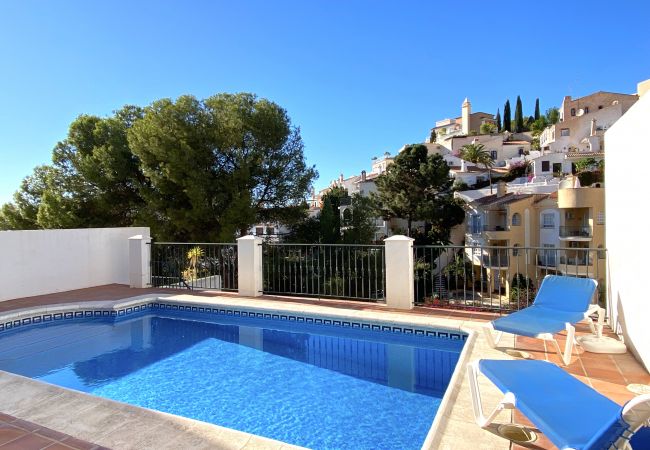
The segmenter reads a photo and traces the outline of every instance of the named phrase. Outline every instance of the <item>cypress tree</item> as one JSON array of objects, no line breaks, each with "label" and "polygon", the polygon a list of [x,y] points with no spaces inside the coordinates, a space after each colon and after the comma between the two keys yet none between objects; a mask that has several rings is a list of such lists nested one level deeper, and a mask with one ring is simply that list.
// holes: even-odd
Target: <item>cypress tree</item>
[{"label": "cypress tree", "polygon": [[540,117],[539,98],[537,98],[535,103],[534,120],[538,120]]},{"label": "cypress tree", "polygon": [[504,106],[503,129],[505,131],[511,131],[511,110],[509,100],[506,100],[506,102]]},{"label": "cypress tree", "polygon": [[519,132],[523,131],[524,125],[523,113],[522,108],[522,103],[520,97],[521,96],[518,96],[516,101],[515,116],[515,132]]},{"label": "cypress tree", "polygon": [[495,118],[496,121],[497,131],[500,132],[502,131],[502,125],[501,120],[500,109],[498,108]]}]

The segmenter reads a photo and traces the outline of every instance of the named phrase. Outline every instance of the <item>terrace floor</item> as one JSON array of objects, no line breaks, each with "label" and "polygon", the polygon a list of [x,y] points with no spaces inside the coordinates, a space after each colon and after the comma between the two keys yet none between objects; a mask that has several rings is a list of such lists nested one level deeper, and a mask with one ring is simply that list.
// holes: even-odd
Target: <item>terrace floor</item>
[{"label": "terrace floor", "polygon": [[[619,355],[594,354],[580,350],[580,354],[574,356],[566,370],[574,376],[621,405],[636,395],[625,387],[632,383],[650,384],[650,375],[630,353]],[[235,295],[222,292],[148,289],[132,289],[124,285],[108,285],[104,286],[0,302],[0,313],[23,308],[77,302],[123,299],[139,295],[156,293],[166,295],[174,294],[195,295],[205,297],[239,297]],[[287,303],[306,304],[341,310],[347,310],[380,312],[397,312],[401,314],[461,320],[465,322],[479,323],[491,320],[498,315],[491,313],[417,307],[410,311],[395,310],[379,304],[351,301],[290,297],[265,296],[261,299]],[[49,430],[32,423],[32,430],[15,424],[11,424],[13,417],[5,415],[0,410],[0,450],[13,447],[4,447],[12,442],[20,443],[19,439],[33,439],[34,447],[14,447],[18,448],[46,448],[50,449],[79,448],[93,448],[94,444],[80,441],[52,430],[50,434],[34,438],[33,436],[39,435],[38,429]],[[559,363],[559,358],[553,349],[546,346],[544,341],[518,336],[515,340],[515,348],[529,353],[532,358]],[[533,427],[522,414],[515,411],[513,421],[530,426],[538,434],[538,438],[534,443],[522,446],[511,443],[511,449],[521,449],[525,448],[544,449],[554,448],[550,442]],[[578,324],[577,335],[589,333],[587,324]],[[17,433],[15,438],[2,440],[4,435],[8,436],[12,433]],[[563,336],[559,336],[560,345],[563,345]],[[490,431],[475,430],[489,435]],[[22,432],[17,432],[12,428],[20,428]],[[42,439],[51,439],[46,443]]]}]

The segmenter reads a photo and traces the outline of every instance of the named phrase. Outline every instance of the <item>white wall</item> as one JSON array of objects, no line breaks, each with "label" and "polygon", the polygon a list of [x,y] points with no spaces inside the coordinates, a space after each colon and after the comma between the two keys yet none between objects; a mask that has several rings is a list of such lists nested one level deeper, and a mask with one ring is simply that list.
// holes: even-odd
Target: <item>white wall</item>
[{"label": "white wall", "polygon": [[145,227],[134,227],[130,228],[110,228],[50,230],[0,231],[0,301],[114,283],[129,284],[129,251],[128,238],[138,234],[149,236],[151,231]]},{"label": "white wall", "polygon": [[641,164],[650,152],[650,94],[644,94],[605,134],[606,169],[605,173],[606,183],[605,197],[606,205],[606,242],[608,250],[608,304],[611,321],[616,330],[623,333],[626,343],[646,367],[650,369],[650,328],[648,322],[650,315],[650,295],[647,282],[649,266],[647,252],[645,247],[649,216],[647,206],[648,178],[643,176],[630,176],[631,171],[637,170],[629,164],[631,160]]}]

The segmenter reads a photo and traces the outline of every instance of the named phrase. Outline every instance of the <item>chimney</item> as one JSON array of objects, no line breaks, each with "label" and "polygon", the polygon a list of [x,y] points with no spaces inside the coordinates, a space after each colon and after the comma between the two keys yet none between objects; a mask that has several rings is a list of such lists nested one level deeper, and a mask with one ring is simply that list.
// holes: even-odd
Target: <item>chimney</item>
[{"label": "chimney", "polygon": [[591,136],[595,136],[596,134],[596,120],[594,117],[591,121],[590,137]]},{"label": "chimney", "polygon": [[343,183],[344,179],[344,176],[342,172],[339,177],[339,182],[342,183]]},{"label": "chimney", "polygon": [[497,184],[497,198],[500,198],[506,195],[507,191],[506,183],[502,181],[499,181]]},{"label": "chimney", "polygon": [[367,171],[363,170],[361,172],[361,181],[364,182],[366,181],[366,172]]}]

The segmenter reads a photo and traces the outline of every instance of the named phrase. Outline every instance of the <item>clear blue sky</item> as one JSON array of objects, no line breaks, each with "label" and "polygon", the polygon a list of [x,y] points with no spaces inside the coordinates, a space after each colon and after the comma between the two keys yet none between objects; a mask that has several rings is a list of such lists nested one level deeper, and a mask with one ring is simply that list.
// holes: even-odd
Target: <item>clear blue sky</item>
[{"label": "clear blue sky", "polygon": [[405,143],[422,142],[435,120],[459,115],[461,103],[468,95],[475,111],[495,113],[508,97],[512,102],[521,94],[525,114],[532,114],[535,97],[540,97],[542,110],[560,103],[563,95],[582,96],[598,90],[633,93],[638,81],[650,78],[650,36],[647,25],[650,9],[648,1],[589,2],[557,1],[437,2],[429,1],[226,1],[62,1],[3,0],[0,4],[0,203],[10,200],[19,183],[38,164],[48,163],[54,144],[65,137],[69,123],[82,113],[104,116],[125,104],[145,105],[158,98],[192,94],[202,99],[218,92],[253,92],[285,107],[295,124],[301,127],[308,162],[320,171],[319,188],[342,172],[347,176],[368,167],[372,156],[395,151]]}]

